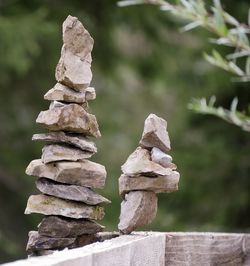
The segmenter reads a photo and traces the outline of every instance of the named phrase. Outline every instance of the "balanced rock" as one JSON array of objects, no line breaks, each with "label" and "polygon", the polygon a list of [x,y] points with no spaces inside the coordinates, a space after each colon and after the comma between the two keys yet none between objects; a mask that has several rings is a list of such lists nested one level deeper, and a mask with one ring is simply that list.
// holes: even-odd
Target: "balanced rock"
[{"label": "balanced rock", "polygon": [[58,215],[78,219],[83,218],[92,219],[96,220],[104,218],[104,209],[99,206],[90,206],[83,203],[76,202],[72,201],[68,201],[51,196],[41,194],[39,195],[32,195],[29,197],[25,211],[25,214],[36,213],[47,215]]},{"label": "balanced rock", "polygon": [[42,156],[41,158],[43,163],[48,163],[58,161],[76,161],[89,158],[93,155],[93,153],[76,148],[65,145],[60,144],[50,144],[45,146],[44,146],[42,150]]},{"label": "balanced rock", "polygon": [[81,161],[77,162],[57,162],[48,164],[44,164],[41,159],[37,159],[30,162],[26,170],[26,174],[28,175],[40,177],[45,177],[59,182],[76,185],[89,187],[96,188],[103,188],[105,184],[106,176],[106,172],[105,167],[97,163],[86,160]]},{"label": "balanced rock", "polygon": [[172,163],[172,157],[169,155],[163,152],[159,149],[155,147],[151,150],[151,160],[156,163],[161,165],[162,166],[166,168],[169,168],[173,170],[177,169],[176,165]]},{"label": "balanced rock", "polygon": [[94,234],[103,230],[104,227],[97,223],[96,222],[84,219],[72,219],[63,217],[53,216],[44,217],[38,227],[38,231],[40,235],[50,237],[62,238],[69,237],[74,237],[85,234]]},{"label": "balanced rock", "polygon": [[128,158],[126,162],[122,166],[121,168],[124,174],[129,175],[137,175],[152,176],[152,177],[161,175],[162,176],[168,175],[171,173],[171,169],[165,168],[158,164],[150,160],[150,152],[147,150],[140,147],[138,147]]},{"label": "balanced rock", "polygon": [[76,17],[68,16],[63,25],[63,45],[61,53],[61,57],[56,68],[56,73],[55,75],[58,82],[63,84],[78,91],[88,87],[92,79],[91,64],[91,56],[90,54],[92,50],[94,41],[87,30],[83,26],[79,20]]},{"label": "balanced rock", "polygon": [[121,204],[121,208],[120,221],[118,225],[118,229],[125,234],[129,234],[138,227],[143,226],[152,222],[156,215],[157,211],[157,197],[155,193],[150,191],[133,191],[126,194],[125,199]]},{"label": "balanced rock", "polygon": [[58,249],[62,249],[71,245],[75,242],[76,238],[54,238],[38,235],[40,234],[36,231],[30,231],[29,234],[29,238],[26,249],[29,252],[33,251],[32,252],[36,251],[45,250]]},{"label": "balanced rock", "polygon": [[44,141],[54,143],[65,143],[73,145],[76,147],[82,149],[80,150],[88,151],[92,153],[96,153],[97,149],[95,143],[86,137],[79,134],[71,133],[66,133],[62,131],[58,131],[56,132],[52,132],[40,134],[34,134],[32,138],[33,141]]},{"label": "balanced rock", "polygon": [[69,185],[58,183],[54,181],[44,178],[39,178],[36,182],[36,186],[42,193],[64,199],[82,202],[89,205],[94,205],[101,204],[110,203],[110,201],[104,197],[98,194],[89,188],[80,186],[73,185]]},{"label": "balanced rock", "polygon": [[40,112],[36,120],[37,123],[52,131],[61,131],[61,130],[78,133],[82,133],[96,137],[100,137],[101,136],[95,116],[86,112],[83,107],[77,104],[68,104],[61,107],[55,107],[55,108]]},{"label": "balanced rock", "polygon": [[151,149],[151,148],[156,147],[160,149],[165,152],[169,151],[171,149],[169,136],[167,130],[167,122],[163,119],[154,114],[150,114],[146,119],[144,125],[144,129],[141,140],[140,141],[140,145],[143,147]]},{"label": "balanced rock", "polygon": [[179,178],[180,176],[178,172],[172,170],[172,174],[165,176],[161,176],[154,178],[147,177],[143,176],[138,176],[132,177],[125,175],[124,174],[120,176],[119,181],[119,188],[120,196],[121,194],[124,198],[124,194],[130,192],[128,191],[143,190],[152,191],[156,193],[168,193],[173,192],[178,190],[178,186]]},{"label": "balanced rock", "polygon": [[79,92],[72,89],[62,84],[58,83],[44,95],[44,99],[52,101],[61,101],[65,102],[82,104],[90,100],[94,100],[96,97],[95,89],[93,87],[89,87],[85,89],[80,90]]}]

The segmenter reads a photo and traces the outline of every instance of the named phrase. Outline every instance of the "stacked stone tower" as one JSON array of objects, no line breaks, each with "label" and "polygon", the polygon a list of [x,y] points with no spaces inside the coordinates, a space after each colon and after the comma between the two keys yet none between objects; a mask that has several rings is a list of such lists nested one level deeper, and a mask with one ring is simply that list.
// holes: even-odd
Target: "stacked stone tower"
[{"label": "stacked stone tower", "polygon": [[156,215],[157,211],[157,198],[156,193],[168,193],[178,190],[179,174],[176,170],[176,165],[172,163],[172,157],[166,153],[170,150],[170,141],[167,129],[167,122],[154,114],[150,114],[145,121],[143,134],[138,147],[128,158],[122,168],[123,173],[119,179],[119,187],[120,195],[124,198],[121,207],[120,221],[118,228],[123,234],[128,234],[137,228],[143,226],[152,222]]},{"label": "stacked stone tower", "polygon": [[29,196],[25,214],[36,213],[46,215],[38,226],[38,231],[30,231],[27,247],[28,253],[40,255],[49,250],[57,250],[82,246],[93,242],[97,232],[102,231],[103,227],[94,221],[104,218],[104,209],[100,205],[111,202],[97,193],[93,189],[101,189],[105,186],[106,172],[105,167],[88,159],[97,152],[96,144],[89,137],[97,138],[101,136],[96,117],[88,112],[88,101],[96,99],[95,89],[89,86],[92,79],[91,64],[91,53],[94,41],[88,32],[76,17],[68,16],[63,25],[63,45],[59,62],[56,68],[56,85],[44,95],[44,99],[51,101],[49,110],[43,111],[38,115],[36,122],[50,131],[42,134],[35,134],[32,139],[36,141],[43,141],[47,143],[42,150],[41,159],[33,160],[28,166],[25,172],[29,175],[38,177],[36,185],[41,194]]}]

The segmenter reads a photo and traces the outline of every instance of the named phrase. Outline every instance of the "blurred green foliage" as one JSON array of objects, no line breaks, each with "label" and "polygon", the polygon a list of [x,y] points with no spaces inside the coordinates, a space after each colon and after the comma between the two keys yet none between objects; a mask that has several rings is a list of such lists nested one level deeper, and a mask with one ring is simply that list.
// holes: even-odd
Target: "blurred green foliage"
[{"label": "blurred green foliage", "polygon": [[[168,128],[172,144],[172,155],[181,173],[180,190],[176,193],[160,195],[158,215],[153,224],[144,230],[170,231],[185,230],[208,231],[249,231],[248,217],[250,213],[249,184],[249,152],[250,144],[249,133],[240,130],[213,117],[199,116],[185,109],[191,97],[211,96],[216,93],[218,103],[229,108],[232,97],[237,96],[240,101],[239,109],[244,109],[249,101],[249,91],[247,84],[231,83],[228,74],[211,66],[201,58],[202,52],[211,49],[211,45],[205,42],[210,35],[198,30],[183,35],[178,32],[179,22],[169,19],[166,14],[151,6],[118,8],[115,1],[45,0],[1,0],[0,5],[0,120],[1,124],[0,137],[0,262],[24,257],[28,230],[34,230],[42,217],[37,215],[24,216],[23,212],[29,195],[37,192],[35,188],[35,178],[26,176],[24,172],[30,160],[40,157],[42,144],[30,142],[32,134],[46,131],[34,124],[36,117],[40,111],[48,108],[49,103],[43,100],[43,94],[55,84],[54,70],[59,58],[62,43],[61,24],[68,14],[78,17],[90,32],[95,40],[93,55],[93,85],[97,91],[97,99],[90,103],[91,112],[96,114],[103,137],[97,142],[99,150],[92,160],[106,165],[108,175],[107,186],[100,192],[112,200],[112,204],[106,207],[106,216],[103,222],[108,230],[116,230],[119,216],[120,201],[117,181],[121,172],[120,167],[137,145],[141,135],[145,119],[151,111],[163,117],[168,121]],[[248,0],[233,1],[227,0],[225,9],[239,19],[247,17]]]}]

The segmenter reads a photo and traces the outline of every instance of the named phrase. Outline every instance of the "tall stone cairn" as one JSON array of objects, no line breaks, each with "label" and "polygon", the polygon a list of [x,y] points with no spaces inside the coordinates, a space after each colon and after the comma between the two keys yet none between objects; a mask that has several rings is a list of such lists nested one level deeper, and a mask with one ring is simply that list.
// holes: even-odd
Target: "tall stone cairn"
[{"label": "tall stone cairn", "polygon": [[35,122],[39,124],[50,131],[46,133],[33,135],[32,140],[47,142],[42,151],[41,159],[32,160],[25,171],[27,175],[38,177],[35,185],[42,194],[29,196],[25,214],[36,213],[46,215],[38,226],[38,230],[29,232],[29,238],[27,246],[27,253],[34,255],[46,254],[54,250],[79,247],[96,241],[98,232],[102,231],[104,227],[96,222],[104,217],[104,209],[100,206],[111,201],[96,193],[93,189],[101,189],[105,186],[106,171],[104,166],[88,160],[97,150],[95,143],[90,138],[97,138],[101,136],[96,118],[93,114],[88,113],[88,101],[96,99],[95,88],[89,87],[92,79],[91,64],[91,52],[93,48],[94,40],[76,17],[68,16],[63,25],[63,45],[59,62],[56,68],[56,85],[44,95],[44,99],[52,102],[48,110],[40,112]]},{"label": "tall stone cairn", "polygon": [[176,169],[177,169],[176,165],[172,163],[172,157],[166,153],[171,150],[169,136],[167,130],[167,122],[154,114],[150,114],[145,121],[142,137],[137,148],[128,158],[121,168],[123,173],[119,179],[119,192],[123,199],[121,206],[120,221],[118,227],[119,231],[124,234],[128,234],[140,227],[151,223],[155,217],[157,212],[157,198],[156,193],[169,193],[178,190],[178,184],[180,176]]}]

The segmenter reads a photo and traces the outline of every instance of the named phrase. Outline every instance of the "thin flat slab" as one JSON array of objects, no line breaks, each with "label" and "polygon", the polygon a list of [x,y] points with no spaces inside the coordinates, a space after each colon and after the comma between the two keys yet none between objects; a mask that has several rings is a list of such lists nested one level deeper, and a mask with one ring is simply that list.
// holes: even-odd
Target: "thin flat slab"
[{"label": "thin flat slab", "polygon": [[29,197],[25,211],[25,214],[37,213],[47,215],[58,215],[71,218],[80,219],[82,218],[98,220],[102,219],[104,216],[104,209],[99,206],[90,206],[83,203],[76,202],[72,201],[68,201],[51,196],[41,194],[39,195],[32,195]]},{"label": "thin flat slab", "polygon": [[89,188],[80,186],[63,184],[50,180],[46,178],[39,178],[36,182],[36,186],[42,193],[64,199],[82,202],[87,204],[90,205],[94,205],[111,203],[109,200],[102,196],[98,194]]},{"label": "thin flat slab", "polygon": [[167,122],[162,118],[161,118],[154,114],[150,114],[146,119],[144,125],[144,129],[141,140],[140,139],[140,144],[142,147],[152,149],[150,148],[156,147],[160,149],[165,152],[169,151],[171,149],[169,136],[167,130]]},{"label": "thin flat slab", "polygon": [[62,131],[58,131],[56,132],[51,132],[47,133],[35,134],[32,136],[32,140],[35,141],[44,141],[54,143],[64,143],[72,145],[84,151],[88,151],[92,153],[96,153],[97,152],[97,148],[95,144],[95,143],[85,136],[84,136],[80,134],[71,133],[67,133]]},{"label": "thin flat slab", "polygon": [[168,193],[173,192],[178,190],[179,177],[180,177],[179,173],[175,171],[172,171],[172,174],[167,176],[161,176],[154,178],[146,177],[142,176],[130,177],[126,175],[121,175],[119,179],[119,191],[121,196],[124,197],[124,194],[130,192],[128,191],[143,190],[152,191],[156,193]]},{"label": "thin flat slab", "polygon": [[96,222],[85,219],[72,219],[63,217],[53,216],[48,216],[44,218],[38,226],[38,230],[39,234],[43,236],[61,238],[70,237],[74,237],[85,234],[95,234],[95,233],[103,231],[104,227]]},{"label": "thin flat slab", "polygon": [[121,205],[120,221],[118,225],[118,229],[125,234],[129,234],[133,231],[140,227],[151,223],[155,217],[157,212],[157,197],[155,193],[150,191],[132,191],[125,195],[125,198]]},{"label": "thin flat slab", "polygon": [[91,52],[93,48],[94,41],[87,30],[83,26],[81,22],[76,17],[68,16],[63,25],[63,42],[64,44],[61,51],[61,57],[57,66],[55,76],[57,81],[76,90],[80,90],[88,87],[92,79],[91,64]]},{"label": "thin flat slab", "polygon": [[54,238],[43,236],[42,236],[36,231],[30,231],[29,233],[29,237],[26,249],[26,251],[31,252],[45,250],[57,249],[61,250],[68,246],[73,245],[76,240],[76,238]]},{"label": "thin flat slab", "polygon": [[155,147],[151,150],[151,160],[156,163],[161,165],[162,166],[166,168],[169,168],[173,170],[177,169],[177,167],[176,165],[172,163],[172,157],[169,155],[163,152],[159,149]]},{"label": "thin flat slab", "polygon": [[44,177],[51,179],[58,182],[94,188],[103,188],[105,184],[106,176],[106,170],[104,166],[94,162],[88,160],[84,160],[79,162],[57,162],[48,164],[44,164],[40,158],[35,160],[31,161],[26,170],[26,174],[31,176]]},{"label": "thin flat slab", "polygon": [[51,144],[44,146],[42,150],[42,156],[41,158],[43,163],[47,163],[59,161],[77,161],[89,158],[94,154],[88,151],[84,151],[80,149],[70,146],[63,144]]},{"label": "thin flat slab", "polygon": [[140,147],[138,147],[128,158],[126,162],[123,164],[121,168],[124,174],[129,175],[137,175],[150,176],[155,177],[160,175],[163,176],[171,174],[172,170],[164,167],[150,160],[150,152],[147,150]]},{"label": "thin flat slab", "polygon": [[52,131],[62,131],[60,130],[78,133],[83,133],[90,136],[98,137],[102,136],[99,130],[97,121],[95,116],[86,112],[83,107],[77,104],[68,104],[61,107],[56,107],[45,111],[41,111],[36,120],[36,124],[37,123],[48,129]]},{"label": "thin flat slab", "polygon": [[86,102],[90,100],[94,100],[96,97],[95,89],[93,87],[89,87],[85,89],[79,90],[81,91],[76,91],[62,84],[58,83],[44,95],[44,99],[46,100],[53,101],[61,101],[71,103],[76,103],[81,104]]}]

